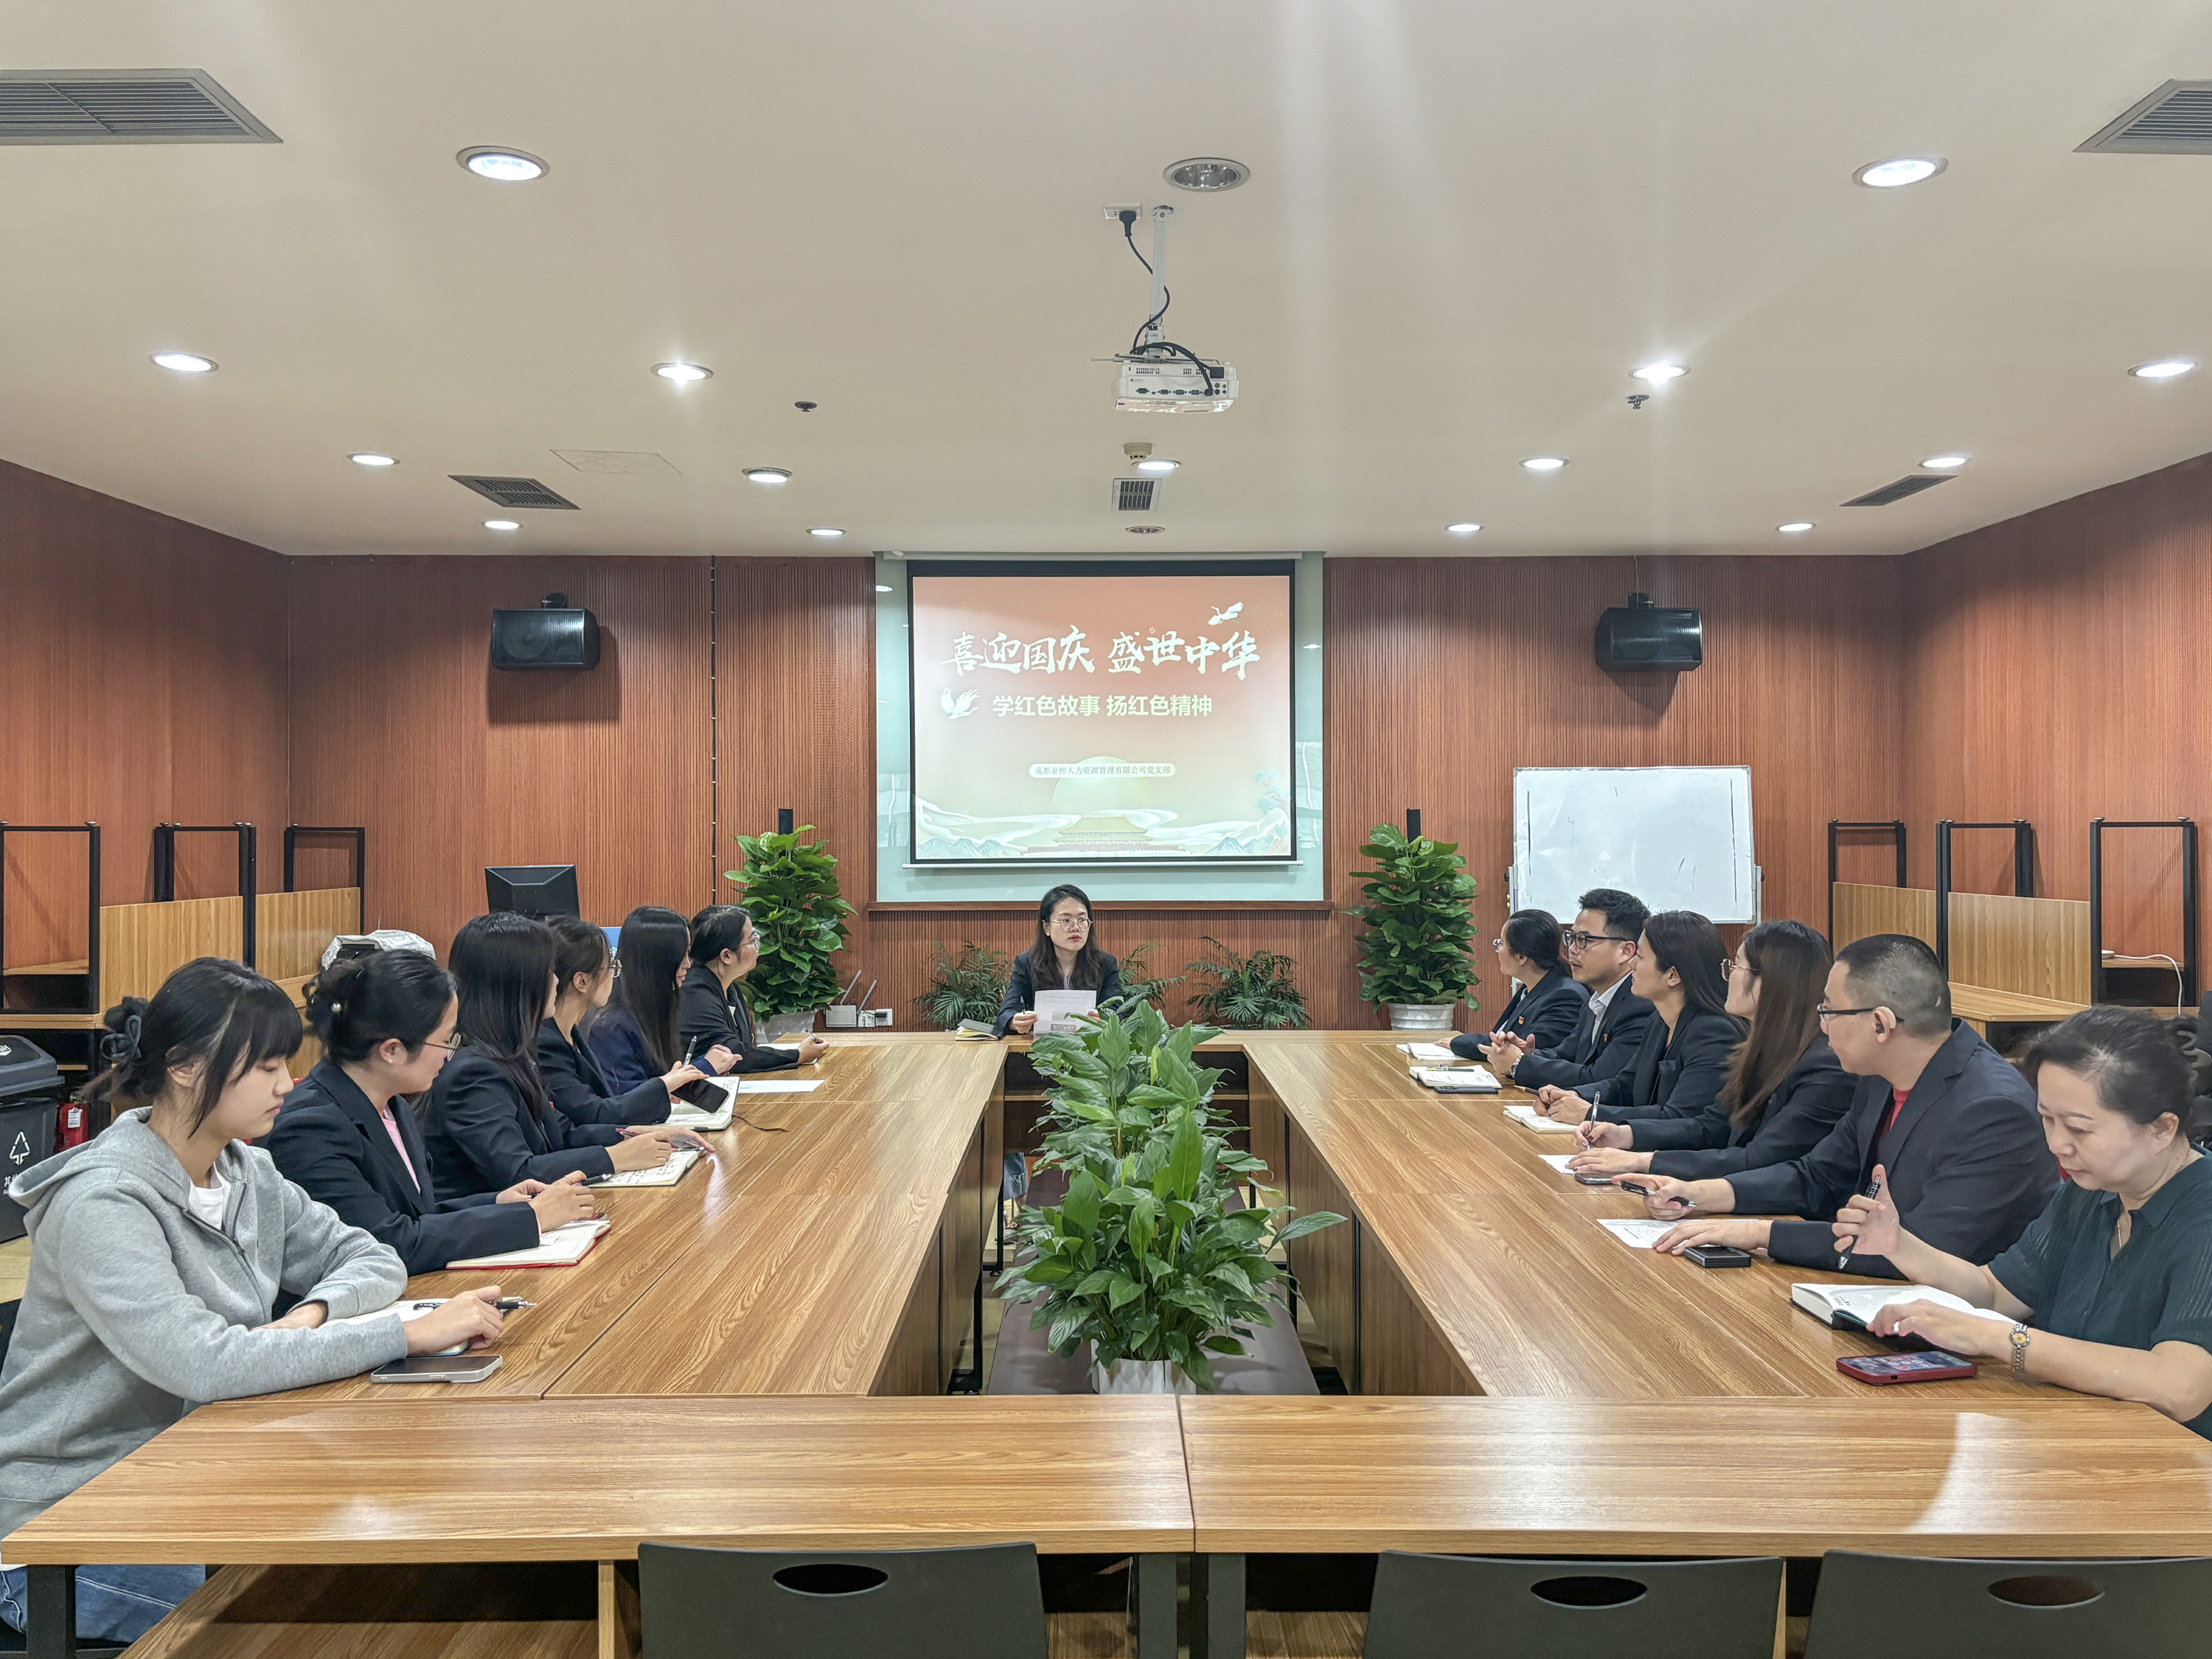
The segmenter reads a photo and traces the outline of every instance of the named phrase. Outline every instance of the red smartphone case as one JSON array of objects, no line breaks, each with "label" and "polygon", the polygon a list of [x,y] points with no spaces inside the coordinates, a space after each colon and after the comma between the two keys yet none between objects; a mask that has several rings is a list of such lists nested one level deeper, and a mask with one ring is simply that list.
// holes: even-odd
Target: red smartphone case
[{"label": "red smartphone case", "polygon": [[[1839,1358],[1836,1363],[1838,1370],[1863,1382],[1874,1385],[1918,1382],[1976,1376],[1978,1369],[1974,1362],[1935,1350],[1920,1353]],[[1899,1369],[1895,1362],[1906,1360],[1923,1362],[1910,1368]],[[1929,1364],[1929,1360],[1950,1362]]]}]

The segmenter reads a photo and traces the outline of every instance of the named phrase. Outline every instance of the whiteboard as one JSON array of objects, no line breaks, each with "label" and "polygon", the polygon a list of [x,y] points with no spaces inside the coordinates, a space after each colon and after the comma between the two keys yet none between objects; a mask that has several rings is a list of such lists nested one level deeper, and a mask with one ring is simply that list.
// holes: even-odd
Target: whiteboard
[{"label": "whiteboard", "polygon": [[1653,912],[1687,908],[1719,923],[1759,921],[1759,888],[1753,842],[1750,771],[1747,767],[1673,767],[1638,769],[1524,768],[1514,771],[1514,890],[1516,908],[1545,909],[1564,921],[1573,915],[1581,893],[1601,885],[1626,890],[1644,901]]}]

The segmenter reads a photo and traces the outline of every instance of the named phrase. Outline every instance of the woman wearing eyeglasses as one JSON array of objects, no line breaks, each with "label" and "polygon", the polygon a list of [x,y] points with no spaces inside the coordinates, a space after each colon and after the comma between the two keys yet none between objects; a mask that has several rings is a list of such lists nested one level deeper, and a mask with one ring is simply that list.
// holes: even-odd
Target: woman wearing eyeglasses
[{"label": "woman wearing eyeglasses", "polygon": [[286,1179],[398,1253],[409,1275],[440,1270],[449,1261],[535,1246],[543,1231],[595,1214],[594,1202],[579,1172],[551,1184],[527,1179],[500,1192],[440,1199],[420,1128],[405,1097],[428,1091],[454,1048],[458,1003],[453,978],[432,958],[412,951],[384,951],[335,963],[308,987],[308,1018],[323,1045],[324,1057],[288,1095],[264,1144]]},{"label": "woman wearing eyeglasses", "polygon": [[1516,989],[1490,1032],[1461,1035],[1451,1039],[1452,1052],[1468,1059],[1488,1058],[1498,1037],[1511,1037],[1520,1049],[1553,1049],[1565,1042],[1575,1031],[1589,1000],[1589,992],[1572,977],[1561,956],[1562,933],[1556,918],[1540,908],[1512,912],[1492,946],[1500,969]]},{"label": "woman wearing eyeglasses", "polygon": [[1087,894],[1070,884],[1048,890],[1039,902],[1036,934],[1031,947],[1017,957],[994,1030],[997,1036],[1031,1034],[1036,1023],[1035,1000],[1038,989],[1094,990],[1099,1006],[1121,996],[1121,989],[1116,958],[1098,950]]},{"label": "woman wearing eyeglasses", "polygon": [[[553,1103],[573,1122],[638,1125],[665,1122],[670,1115],[675,1091],[706,1075],[701,1068],[684,1060],[618,1094],[579,1033],[579,1026],[608,1005],[619,971],[602,928],[573,916],[557,916],[547,921],[556,941],[555,970],[559,987],[551,1015],[540,1026],[538,1042],[539,1068]],[[722,1051],[725,1064],[732,1057]]]}]

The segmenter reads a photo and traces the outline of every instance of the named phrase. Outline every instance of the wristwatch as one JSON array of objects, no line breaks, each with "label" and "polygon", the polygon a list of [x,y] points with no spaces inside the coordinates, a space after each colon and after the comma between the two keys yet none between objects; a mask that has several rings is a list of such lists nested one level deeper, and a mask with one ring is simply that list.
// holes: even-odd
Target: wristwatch
[{"label": "wristwatch", "polygon": [[2011,1373],[2016,1378],[2026,1379],[2025,1365],[2032,1334],[2024,1322],[2014,1322],[2008,1334],[2010,1348],[2009,1361]]}]

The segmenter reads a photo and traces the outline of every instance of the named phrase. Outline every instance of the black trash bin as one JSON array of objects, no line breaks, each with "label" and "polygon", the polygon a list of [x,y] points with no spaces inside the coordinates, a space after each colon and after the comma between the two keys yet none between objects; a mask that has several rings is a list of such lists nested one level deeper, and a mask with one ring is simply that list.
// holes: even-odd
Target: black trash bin
[{"label": "black trash bin", "polygon": [[26,1231],[23,1209],[4,1194],[8,1181],[53,1153],[58,1110],[66,1091],[55,1060],[21,1036],[0,1035],[0,1243],[22,1237]]}]

